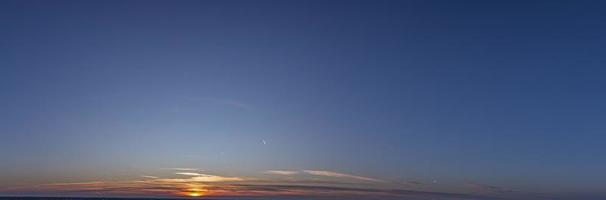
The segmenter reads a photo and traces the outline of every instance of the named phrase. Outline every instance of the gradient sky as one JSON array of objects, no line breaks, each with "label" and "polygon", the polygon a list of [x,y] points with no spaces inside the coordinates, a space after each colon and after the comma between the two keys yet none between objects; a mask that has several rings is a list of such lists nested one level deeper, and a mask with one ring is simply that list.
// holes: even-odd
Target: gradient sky
[{"label": "gradient sky", "polygon": [[[515,199],[606,199],[606,122],[606,4],[600,1],[31,1],[0,1],[0,195],[22,194],[106,195],[93,190],[113,186],[120,188],[142,179],[161,185],[183,189],[171,182],[201,181],[206,187],[240,188],[244,197],[257,190],[293,192],[286,182],[295,182],[302,195],[318,194],[320,190],[375,194],[371,190],[426,191],[413,197],[458,194]],[[59,184],[95,184],[95,188],[82,191],[63,191]],[[156,196],[136,190],[135,195]]]}]

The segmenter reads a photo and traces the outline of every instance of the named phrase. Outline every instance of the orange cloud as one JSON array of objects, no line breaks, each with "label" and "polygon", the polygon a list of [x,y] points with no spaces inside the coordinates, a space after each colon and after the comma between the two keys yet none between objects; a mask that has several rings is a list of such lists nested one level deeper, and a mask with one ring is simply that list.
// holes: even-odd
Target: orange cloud
[{"label": "orange cloud", "polygon": [[[310,197],[337,197],[341,198],[354,197],[360,197],[370,199],[442,199],[447,200],[469,198],[476,198],[471,195],[406,190],[390,187],[386,184],[378,184],[335,181],[336,180],[314,180],[297,178],[286,180],[279,180],[224,176],[189,172],[176,172],[177,177],[159,177],[146,175],[136,180],[75,182],[67,183],[55,183],[16,188],[0,188],[0,193],[7,195],[73,196],[125,197],[264,197],[280,197],[287,196]],[[374,182],[383,182],[382,180],[332,171],[312,170],[295,171],[291,170],[267,170],[266,174],[288,175],[303,174],[341,178],[346,178]]]},{"label": "orange cloud", "polygon": [[22,188],[19,190],[13,190],[11,194],[16,194],[20,191],[30,194],[58,195],[63,196],[96,196],[109,197],[113,196],[148,197],[265,197],[297,196],[304,197],[356,197],[359,199],[423,199],[440,199],[449,200],[471,198],[476,198],[476,196],[460,194],[414,191],[410,190],[392,189],[365,188],[330,185],[279,184],[261,184],[243,181],[236,183],[219,183],[215,182],[207,183],[192,182],[187,179],[148,179],[144,180],[105,182],[96,181],[92,182],[70,183],[61,183],[47,184],[34,187]]}]

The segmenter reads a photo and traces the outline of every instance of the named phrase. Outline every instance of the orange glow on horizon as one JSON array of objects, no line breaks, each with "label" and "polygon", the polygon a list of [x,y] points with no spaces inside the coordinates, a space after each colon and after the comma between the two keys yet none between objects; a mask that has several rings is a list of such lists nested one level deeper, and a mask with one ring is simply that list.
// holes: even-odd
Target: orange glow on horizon
[{"label": "orange glow on horizon", "polygon": [[[334,190],[311,187],[308,186],[306,180],[302,179],[300,183],[296,181],[283,183],[279,180],[247,178],[245,177],[226,177],[217,175],[205,174],[196,174],[192,177],[184,177],[182,176],[195,174],[179,173],[177,177],[168,177],[146,176],[142,179],[111,181],[98,181],[55,183],[44,184],[30,187],[18,188],[8,191],[45,191],[49,193],[59,192],[64,193],[88,191],[95,192],[91,195],[133,195],[167,197],[186,199],[198,199],[214,197],[255,197],[278,196],[298,196],[357,195],[361,193],[367,194],[386,193],[390,193],[382,190],[372,191],[361,191],[356,188],[350,188],[334,184]],[[345,180],[351,180],[353,184],[360,180],[371,180],[371,178],[336,172],[318,170],[305,172],[279,171],[273,170],[271,173],[291,175],[292,174],[309,173],[315,176],[324,176],[334,178],[342,178]],[[4,191],[0,187],[0,193]],[[333,184],[325,184],[331,186]]]},{"label": "orange glow on horizon", "polygon": [[197,197],[202,196],[202,193],[196,192],[191,192],[187,194],[188,196],[193,197]]},{"label": "orange glow on horizon", "polygon": [[195,197],[199,197],[207,195],[207,190],[203,189],[202,189],[199,187],[192,187],[194,188],[190,188],[180,193],[181,196]]}]

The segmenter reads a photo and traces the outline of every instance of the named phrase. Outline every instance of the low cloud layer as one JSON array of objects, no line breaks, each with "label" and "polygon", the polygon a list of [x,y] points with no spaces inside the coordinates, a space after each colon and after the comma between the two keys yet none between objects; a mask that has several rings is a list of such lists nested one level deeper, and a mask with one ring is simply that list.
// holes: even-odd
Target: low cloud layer
[{"label": "low cloud layer", "polygon": [[147,196],[164,197],[189,196],[192,197],[202,196],[207,197],[261,197],[269,199],[284,197],[302,197],[311,198],[318,197],[327,198],[334,197],[352,199],[403,199],[418,200],[441,199],[445,200],[464,199],[476,199],[475,196],[470,195],[446,193],[417,191],[397,189],[386,189],[332,186],[315,185],[279,184],[261,184],[245,181],[226,183],[211,182],[207,183],[193,182],[187,179],[149,179],[143,180],[108,182],[101,182],[61,183],[41,185],[33,188],[23,188],[20,190],[14,190],[12,194],[18,194],[19,191],[26,191],[30,194],[33,193],[49,195],[74,196],[120,196],[143,197]]},{"label": "low cloud layer", "polygon": [[[418,200],[441,199],[445,200],[464,199],[496,199],[483,196],[437,192],[418,191],[399,188],[389,187],[389,183],[378,179],[338,172],[321,170],[269,170],[262,172],[269,175],[292,176],[286,180],[223,176],[212,174],[200,173],[193,170],[179,170],[173,169],[173,175],[168,177],[142,175],[136,180],[112,181],[98,181],[63,183],[55,183],[26,187],[0,189],[0,194],[16,195],[25,194],[60,196],[138,197],[228,197],[232,198],[261,197],[268,199],[285,197],[294,198],[311,198],[320,197],[324,198],[333,197],[351,199],[383,199],[387,200],[396,199]],[[481,191],[503,192],[502,188],[477,184],[467,184],[468,187],[479,190],[478,194],[489,194]],[[315,176],[328,177],[331,179],[310,179],[299,176]]]}]

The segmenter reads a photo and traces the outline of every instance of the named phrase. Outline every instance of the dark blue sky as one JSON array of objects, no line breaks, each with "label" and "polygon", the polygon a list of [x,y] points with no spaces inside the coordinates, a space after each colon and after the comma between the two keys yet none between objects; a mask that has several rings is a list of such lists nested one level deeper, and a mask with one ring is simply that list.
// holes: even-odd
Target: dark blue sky
[{"label": "dark blue sky", "polygon": [[606,103],[606,67],[606,4],[597,1],[200,1],[1,1],[0,11],[0,186],[22,185],[136,176],[152,170],[174,167],[198,167],[229,175],[249,175],[264,170],[291,169],[295,170],[318,169],[358,174],[392,182],[421,181],[423,190],[469,192],[465,187],[469,183],[496,186],[521,193],[603,196],[606,164]]}]

